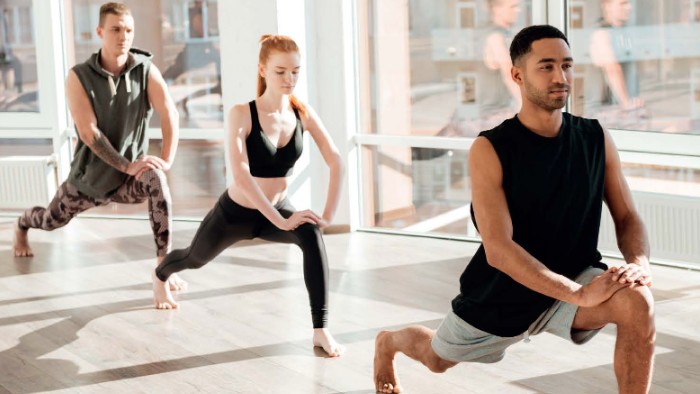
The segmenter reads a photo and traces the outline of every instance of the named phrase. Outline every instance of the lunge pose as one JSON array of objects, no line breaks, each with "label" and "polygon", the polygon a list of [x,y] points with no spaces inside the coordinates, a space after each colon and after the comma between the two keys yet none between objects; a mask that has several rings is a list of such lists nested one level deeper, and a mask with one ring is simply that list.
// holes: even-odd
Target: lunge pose
[{"label": "lunge pose", "polygon": [[[152,54],[132,47],[134,35],[134,20],[129,9],[121,3],[104,3],[100,9],[97,33],[101,40],[101,48],[86,61],[73,67],[68,76],[66,85],[67,99],[79,138],[67,181],[60,185],[56,194],[48,207],[34,207],[23,213],[18,220],[15,230],[14,253],[16,257],[31,257],[33,253],[28,242],[28,229],[33,228],[50,231],[65,225],[78,214],[93,207],[105,205],[111,202],[133,204],[148,201],[149,215],[159,262],[171,249],[171,198],[165,174],[174,159],[178,141],[178,114],[159,70],[151,62]],[[162,120],[163,145],[160,157],[147,155],[148,141],[145,134],[153,107],[158,112]],[[170,277],[170,286],[174,291],[187,285],[177,277]]]},{"label": "lunge pose", "polygon": [[[310,300],[314,345],[322,347],[330,356],[339,356],[344,348],[337,344],[327,329],[328,277],[328,265],[321,230],[332,221],[339,200],[343,170],[340,155],[320,119],[311,108],[292,95],[300,70],[300,55],[296,43],[287,36],[264,35],[261,39],[261,47],[259,57],[257,98],[247,103],[236,105],[230,111],[230,159],[234,181],[203,220],[189,247],[171,252],[156,269],[153,276],[155,306],[159,309],[178,308],[165,283],[173,274],[182,270],[202,267],[237,241],[256,238],[298,245],[302,249],[304,277]],[[320,216],[310,210],[296,211],[287,199],[288,179],[295,163],[302,153],[304,131],[308,132],[317,145],[331,173],[325,210]]]},{"label": "lunge pose", "polygon": [[[519,86],[522,98],[522,111],[495,128],[481,133],[472,146],[469,158],[473,197],[473,218],[484,241],[460,277],[460,293],[452,302],[452,309],[436,331],[420,326],[381,332],[376,338],[374,381],[378,392],[395,393],[402,391],[394,365],[394,357],[399,351],[421,362],[434,372],[443,372],[460,362],[492,363],[501,360],[509,346],[538,333],[549,332],[578,344],[588,341],[605,325],[611,323],[617,326],[617,340],[614,352],[614,368],[620,393],[646,393],[650,388],[655,338],[653,303],[648,259],[649,249],[645,228],[635,208],[621,168],[619,157],[609,133],[595,120],[576,117],[562,111],[571,89],[573,61],[567,38],[556,28],[549,26],[531,26],[519,32],[511,43],[512,78]],[[607,203],[616,226],[618,243],[625,260],[621,267],[608,268],[602,263],[597,244],[603,200]]]}]

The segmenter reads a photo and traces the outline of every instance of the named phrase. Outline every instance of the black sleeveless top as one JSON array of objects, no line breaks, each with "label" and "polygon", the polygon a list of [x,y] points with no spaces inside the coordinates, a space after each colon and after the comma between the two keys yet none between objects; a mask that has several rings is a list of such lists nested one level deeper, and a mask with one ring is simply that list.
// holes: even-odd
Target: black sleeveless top
[{"label": "black sleeveless top", "polygon": [[249,103],[252,125],[251,130],[246,140],[246,145],[251,175],[255,177],[266,178],[286,177],[291,175],[293,170],[293,166],[301,155],[303,147],[303,128],[298,111],[294,109],[295,114],[297,121],[293,136],[285,146],[279,148],[274,145],[263,132],[259,120],[255,100]]},{"label": "black sleeveless top", "polygon": [[[559,135],[549,138],[538,135],[526,128],[516,116],[505,121],[494,129],[479,133],[489,140],[496,152],[503,170],[502,182],[513,227],[513,240],[551,270],[572,279],[591,265],[606,269],[597,248],[604,189],[605,161],[605,147],[603,130],[596,120],[581,118],[563,112],[563,121]],[[482,244],[460,277],[460,293],[452,302],[453,311],[472,326],[495,335],[508,337],[522,334],[556,300],[529,289],[488,264]]]}]

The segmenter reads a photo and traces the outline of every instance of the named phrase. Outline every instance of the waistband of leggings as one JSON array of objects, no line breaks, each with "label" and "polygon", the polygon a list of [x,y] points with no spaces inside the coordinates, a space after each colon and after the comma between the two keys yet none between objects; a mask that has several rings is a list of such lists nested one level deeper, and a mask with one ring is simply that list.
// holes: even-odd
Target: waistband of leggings
[{"label": "waistband of leggings", "polygon": [[[238,213],[239,214],[261,214],[259,210],[254,208],[249,208],[242,205],[234,201],[229,195],[226,189],[219,198],[218,203],[227,213],[234,214]],[[289,204],[287,196],[281,200],[274,204],[275,209],[280,209],[285,206]]]}]

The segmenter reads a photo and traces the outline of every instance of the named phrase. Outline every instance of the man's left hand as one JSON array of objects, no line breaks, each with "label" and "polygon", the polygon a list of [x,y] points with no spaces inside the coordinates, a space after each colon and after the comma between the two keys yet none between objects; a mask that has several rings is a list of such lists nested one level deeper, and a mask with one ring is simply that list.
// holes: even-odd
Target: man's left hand
[{"label": "man's left hand", "polygon": [[[150,163],[156,168],[154,169],[159,169],[163,171],[168,171],[171,167],[171,163],[159,157],[150,155],[145,155],[140,157],[135,161],[141,161]],[[140,179],[141,175],[150,168],[144,168],[135,175],[136,179]]]},{"label": "man's left hand", "polygon": [[636,283],[650,287],[652,284],[652,277],[650,272],[639,264],[625,264],[618,267],[611,267],[614,274],[613,279],[622,283]]}]

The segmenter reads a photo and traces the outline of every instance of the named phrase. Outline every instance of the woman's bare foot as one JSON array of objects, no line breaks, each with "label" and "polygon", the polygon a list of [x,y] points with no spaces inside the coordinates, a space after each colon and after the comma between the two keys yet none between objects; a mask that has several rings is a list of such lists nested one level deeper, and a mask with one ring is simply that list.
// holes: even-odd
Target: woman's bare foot
[{"label": "woman's bare foot", "polygon": [[391,333],[388,331],[382,331],[377,336],[375,342],[374,371],[374,381],[376,391],[382,393],[401,393],[402,389],[395,371],[395,364],[394,360],[395,352],[391,345]]},{"label": "woman's bare foot", "polygon": [[168,285],[162,281],[156,276],[155,271],[152,271],[152,276],[154,296],[153,295],[154,304],[156,309],[173,309],[178,308],[178,305],[173,298]]},{"label": "woman's bare foot", "polygon": [[176,274],[171,274],[169,278],[168,277],[168,282],[170,291],[183,291],[187,290],[188,286],[188,283],[182,279]]},{"label": "woman's bare foot", "polygon": [[[172,291],[185,291],[188,287],[188,283],[182,279],[176,274],[171,274],[168,280],[169,290]],[[157,256],[157,265],[161,264],[165,257],[166,256]]]},{"label": "woman's bare foot", "polygon": [[28,230],[24,230],[20,228],[18,222],[15,222],[14,228],[13,251],[15,257],[32,257],[33,253],[29,245],[28,240]]},{"label": "woman's bare foot", "polygon": [[315,328],[313,336],[313,345],[317,347],[321,347],[330,357],[338,357],[342,355],[345,351],[345,347],[336,342],[330,333],[327,328]]}]

